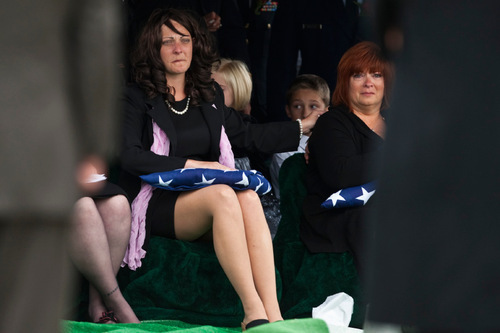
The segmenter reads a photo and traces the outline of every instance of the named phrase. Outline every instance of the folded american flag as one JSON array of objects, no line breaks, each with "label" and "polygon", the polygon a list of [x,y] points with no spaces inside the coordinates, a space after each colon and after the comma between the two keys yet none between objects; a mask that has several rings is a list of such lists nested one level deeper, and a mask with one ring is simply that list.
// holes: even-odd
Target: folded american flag
[{"label": "folded american flag", "polygon": [[142,180],[154,187],[174,191],[185,191],[197,189],[216,184],[225,184],[236,190],[243,190],[250,189],[256,191],[259,195],[263,195],[271,191],[271,186],[268,180],[259,172],[255,170],[243,170],[227,171],[215,169],[195,168],[190,168],[186,169],[178,169],[169,171],[153,173],[146,175],[140,176]]},{"label": "folded american flag", "polygon": [[370,182],[363,185],[346,188],[334,193],[326,200],[321,204],[322,207],[327,209],[338,208],[351,207],[362,206],[366,204],[370,198],[375,192],[375,182]]}]

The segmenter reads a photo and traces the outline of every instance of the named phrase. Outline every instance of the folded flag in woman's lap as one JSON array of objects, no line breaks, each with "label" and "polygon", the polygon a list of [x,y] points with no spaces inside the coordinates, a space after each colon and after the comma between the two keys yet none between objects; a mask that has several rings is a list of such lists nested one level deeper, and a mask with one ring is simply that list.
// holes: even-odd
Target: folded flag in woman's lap
[{"label": "folded flag in woman's lap", "polygon": [[236,190],[243,190],[250,189],[256,191],[259,195],[263,195],[271,191],[271,186],[268,180],[259,172],[255,170],[241,170],[227,171],[215,169],[195,168],[189,168],[187,169],[178,169],[169,171],[153,173],[146,175],[140,176],[142,180],[154,187],[174,191],[187,191],[201,188],[212,185],[221,184],[227,185]]}]

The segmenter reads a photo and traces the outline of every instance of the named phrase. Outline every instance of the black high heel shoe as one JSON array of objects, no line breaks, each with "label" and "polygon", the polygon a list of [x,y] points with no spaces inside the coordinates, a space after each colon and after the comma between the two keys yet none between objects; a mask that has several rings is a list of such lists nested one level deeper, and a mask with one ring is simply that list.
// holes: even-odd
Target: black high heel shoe
[{"label": "black high heel shoe", "polygon": [[269,323],[269,320],[265,319],[258,319],[250,322],[245,325],[242,321],[241,325],[242,331],[245,331],[250,328],[265,324]]}]

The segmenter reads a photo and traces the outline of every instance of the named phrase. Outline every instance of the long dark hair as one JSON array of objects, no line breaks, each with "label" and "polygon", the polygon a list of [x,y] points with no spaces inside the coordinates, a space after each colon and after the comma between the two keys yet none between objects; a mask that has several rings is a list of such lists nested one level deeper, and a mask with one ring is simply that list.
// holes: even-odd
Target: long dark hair
[{"label": "long dark hair", "polygon": [[172,93],[167,84],[165,67],[161,59],[160,52],[162,41],[161,27],[164,25],[178,33],[173,25],[171,21],[175,21],[188,30],[193,40],[193,53],[191,65],[186,74],[185,94],[191,96],[193,105],[198,105],[203,101],[210,101],[214,100],[215,92],[211,72],[213,62],[219,59],[214,39],[206,27],[194,14],[187,11],[168,8],[170,9],[156,9],[151,15],[141,33],[131,60],[132,68],[132,76],[134,80],[144,91],[150,99],[160,94],[167,93],[167,97],[173,101]]}]

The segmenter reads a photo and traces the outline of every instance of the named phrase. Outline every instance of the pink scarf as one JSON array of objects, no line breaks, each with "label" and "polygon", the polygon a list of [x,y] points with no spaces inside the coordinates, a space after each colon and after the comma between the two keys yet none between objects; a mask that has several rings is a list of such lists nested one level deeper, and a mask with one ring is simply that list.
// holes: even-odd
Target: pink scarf
[{"label": "pink scarf", "polygon": [[[130,269],[135,270],[142,265],[141,259],[145,257],[146,252],[142,247],[144,244],[146,234],[145,221],[149,200],[151,199],[154,188],[142,181],[140,192],[132,203],[132,218],[130,239],[121,267],[128,265]],[[168,156],[170,146],[170,142],[167,136],[161,128],[153,121],[153,143],[151,147],[151,151],[159,155],[163,155]],[[221,130],[220,149],[220,154],[219,163],[234,168],[234,157],[231,146],[223,126]]]}]

